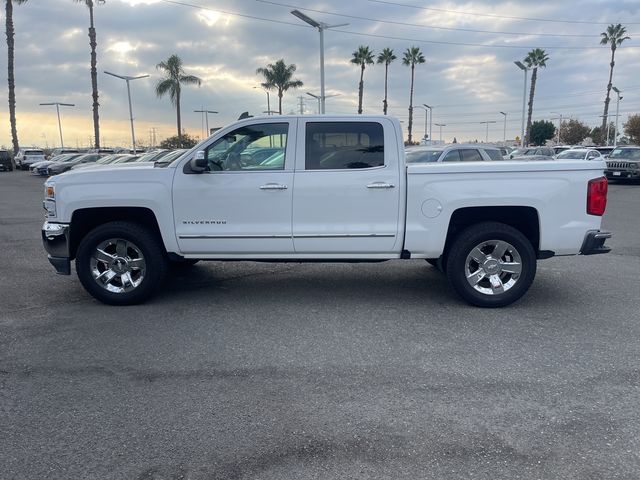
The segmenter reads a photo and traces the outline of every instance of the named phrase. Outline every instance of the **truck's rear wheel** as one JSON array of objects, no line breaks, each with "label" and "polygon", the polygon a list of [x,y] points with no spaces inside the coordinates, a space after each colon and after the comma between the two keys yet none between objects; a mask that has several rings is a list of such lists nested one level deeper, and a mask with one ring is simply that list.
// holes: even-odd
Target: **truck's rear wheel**
[{"label": "truck's rear wheel", "polygon": [[482,307],[500,307],[508,305],[519,299],[529,288],[535,276],[537,266],[535,253],[530,241],[517,229],[501,223],[487,222],[470,226],[457,236],[450,249],[447,262],[447,276],[454,290],[464,299],[471,304]]},{"label": "truck's rear wheel", "polygon": [[141,225],[129,222],[111,222],[95,228],[84,237],[79,246],[76,257],[76,270],[80,281],[86,290],[97,299],[110,305],[128,305],[140,303],[150,297],[165,277],[167,270],[166,254],[158,236]]}]

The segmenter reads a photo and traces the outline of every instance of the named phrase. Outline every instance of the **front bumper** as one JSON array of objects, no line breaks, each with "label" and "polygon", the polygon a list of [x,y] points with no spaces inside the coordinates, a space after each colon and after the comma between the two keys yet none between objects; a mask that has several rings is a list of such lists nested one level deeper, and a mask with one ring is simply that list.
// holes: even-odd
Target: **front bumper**
[{"label": "front bumper", "polygon": [[44,222],[42,229],[42,237],[44,247],[48,254],[48,258],[58,274],[66,275],[70,275],[70,227],[68,224]]},{"label": "front bumper", "polygon": [[640,169],[606,169],[604,173],[607,179],[640,179]]},{"label": "front bumper", "polygon": [[612,237],[612,233],[598,230],[594,230],[586,233],[580,252],[583,255],[587,255],[602,254],[610,252],[611,248],[605,245],[604,246],[606,240]]}]

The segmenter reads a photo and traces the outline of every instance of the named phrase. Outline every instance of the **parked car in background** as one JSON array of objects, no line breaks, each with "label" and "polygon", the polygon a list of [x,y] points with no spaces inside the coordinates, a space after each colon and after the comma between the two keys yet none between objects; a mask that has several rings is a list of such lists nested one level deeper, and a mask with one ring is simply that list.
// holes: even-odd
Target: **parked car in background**
[{"label": "parked car in background", "polygon": [[563,145],[559,145],[552,147],[552,148],[555,154],[556,155],[562,152],[570,149],[574,147],[571,146]]},{"label": "parked car in background", "polygon": [[608,179],[632,179],[636,180],[640,179],[640,147],[633,146],[635,147],[618,147],[613,150],[606,161],[607,167],[605,171],[605,174]]},{"label": "parked car in background", "polygon": [[47,168],[48,166],[58,162],[63,162],[70,161],[84,154],[80,153],[72,153],[68,154],[64,154],[56,156],[49,160],[42,161],[34,163],[30,166],[30,172],[35,175],[47,175]]},{"label": "parked car in background", "polygon": [[51,151],[50,155],[48,155],[47,159],[50,160],[57,156],[65,154],[77,153],[81,153],[79,149],[69,148],[56,148]]},{"label": "parked car in background", "polygon": [[[170,152],[154,162],[156,167],[166,167],[185,153],[189,149],[179,149]],[[282,156],[284,157],[284,153]]]},{"label": "parked car in background", "polygon": [[503,159],[507,160],[508,159],[511,152],[515,150],[514,148],[506,146],[499,146],[495,148],[497,148],[499,149],[501,154],[502,154]]},{"label": "parked car in background", "polygon": [[595,146],[593,148],[599,151],[603,156],[603,157],[608,158],[608,157],[615,148],[616,147],[610,146]]},{"label": "parked car in background", "polygon": [[75,165],[95,162],[103,156],[97,153],[90,153],[88,154],[84,154],[71,160],[63,162],[56,162],[52,164],[47,167],[47,175],[55,175],[63,173],[72,169]]},{"label": "parked car in background", "polygon": [[491,161],[502,161],[503,157],[501,151],[496,147],[479,144],[449,144],[451,145],[433,146],[423,146],[411,147],[406,149],[406,163],[452,162]]},{"label": "parked car in background", "polygon": [[532,156],[545,156],[551,158],[555,157],[555,152],[553,148],[549,147],[544,147],[540,146],[538,147],[527,147],[518,149],[512,152],[509,156],[512,160],[517,157]]},{"label": "parked car in background", "polygon": [[12,171],[13,169],[11,156],[8,150],[0,150],[0,170],[5,171]]},{"label": "parked car in background", "polygon": [[136,158],[135,156],[128,154],[110,154],[112,155],[107,155],[94,162],[88,163],[81,163],[73,166],[72,169],[75,170],[85,168],[95,168],[112,164],[117,162],[121,160],[126,160],[130,158]]},{"label": "parked car in background", "polygon": [[34,148],[26,148],[24,149],[20,149],[15,159],[16,163],[16,167],[24,170],[28,170],[31,164],[36,162],[45,160],[45,155],[43,150]]},{"label": "parked car in background", "polygon": [[559,153],[556,157],[557,160],[599,160],[603,162],[604,158],[598,150],[589,148],[574,148],[566,150]]}]

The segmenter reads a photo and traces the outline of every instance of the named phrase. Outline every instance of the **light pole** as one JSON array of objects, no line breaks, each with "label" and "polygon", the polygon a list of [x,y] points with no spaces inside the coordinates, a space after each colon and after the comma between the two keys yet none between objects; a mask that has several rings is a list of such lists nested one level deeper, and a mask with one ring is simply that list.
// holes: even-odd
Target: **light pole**
[{"label": "light pole", "polygon": [[205,108],[203,107],[202,106],[200,110],[194,110],[195,113],[199,113],[206,118],[206,135],[202,139],[207,138],[210,134],[208,119],[208,114],[211,113],[216,114],[220,112],[203,109]]},{"label": "light pole", "polygon": [[330,25],[312,19],[303,13],[296,9],[291,11],[290,13],[311,26],[318,29],[320,36],[320,73],[321,93],[320,91],[321,114],[325,114],[325,84],[324,61],[324,30],[331,28],[339,27],[348,25],[348,23],[342,24]]},{"label": "light pole", "polygon": [[[306,92],[307,94],[308,95],[316,99],[318,103],[318,114],[322,113],[321,112],[321,96],[316,95],[310,92]],[[324,99],[338,96],[341,94],[334,94],[330,95],[325,95]]]},{"label": "light pole", "polygon": [[489,124],[498,123],[495,121],[483,121],[478,123],[482,124],[486,124],[486,132],[485,143],[488,143],[488,130]]},{"label": "light pole", "polygon": [[425,120],[424,137],[425,141],[426,141],[428,137],[430,141],[431,140],[428,134],[428,116],[429,110],[423,103],[423,106],[417,105],[416,104],[416,108],[423,108],[425,111]]},{"label": "light pole", "polygon": [[266,94],[267,100],[267,111],[268,115],[271,115],[270,100],[270,96],[269,91],[265,88],[261,86],[259,87],[255,86],[252,88],[257,89],[259,88],[264,90]]},{"label": "light pole", "polygon": [[120,75],[106,71],[103,72],[106,74],[126,81],[128,100],[130,117],[131,131],[132,142],[133,152],[136,153],[136,147],[134,125],[134,120],[132,110],[132,106],[130,88],[130,81],[149,77],[149,75],[143,75],[134,77],[132,76]]},{"label": "light pole", "polygon": [[507,117],[507,113],[502,111],[498,112],[504,116],[504,120],[503,139],[503,144],[507,145],[506,144],[506,131]]},{"label": "light pole", "polygon": [[521,138],[521,147],[526,146],[524,145],[525,139],[524,140],[525,133],[525,114],[526,102],[527,80],[527,74],[528,68],[520,61],[515,61],[514,64],[520,68],[524,73],[524,88],[523,92],[522,115]]},{"label": "light pole", "polygon": [[550,112],[551,114],[555,114],[559,116],[559,120],[557,136],[557,143],[559,146],[560,142],[560,131],[562,124],[562,120],[563,118],[562,113],[556,112]]},{"label": "light pole", "polygon": [[619,107],[620,100],[624,97],[620,96],[621,92],[617,87],[612,87],[615,92],[616,92],[617,96],[616,114],[616,118],[614,134],[614,147],[617,147],[618,125]]},{"label": "light pole", "polygon": [[446,124],[442,124],[436,123],[435,125],[439,127],[440,127],[439,137],[439,141],[442,142],[442,128],[443,126],[447,126]]},{"label": "light pole", "polygon": [[74,107],[75,105],[76,104],[72,104],[57,102],[50,102],[48,103],[40,103],[41,106],[50,106],[55,105],[56,107],[57,115],[59,130],[61,146],[61,148],[64,148],[63,137],[61,125],[60,113],[59,108],[61,106]]},{"label": "light pole", "polygon": [[432,111],[432,106],[426,105],[428,104],[423,104],[423,106],[429,109],[429,140],[432,140],[432,122],[433,118]]}]

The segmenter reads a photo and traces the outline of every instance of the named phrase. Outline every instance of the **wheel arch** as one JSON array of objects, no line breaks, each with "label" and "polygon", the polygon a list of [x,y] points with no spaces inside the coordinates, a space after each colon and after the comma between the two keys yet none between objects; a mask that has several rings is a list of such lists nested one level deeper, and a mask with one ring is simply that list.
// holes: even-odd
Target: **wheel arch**
[{"label": "wheel arch", "polygon": [[158,236],[166,249],[156,216],[151,209],[144,207],[95,207],[75,210],[72,215],[71,222],[69,245],[69,249],[70,259],[74,259],[79,245],[82,240],[90,231],[99,226],[114,221],[128,221],[142,225],[148,228]]},{"label": "wheel arch", "polygon": [[540,226],[539,213],[534,207],[526,206],[480,206],[476,207],[465,207],[455,210],[452,215],[449,224],[445,244],[445,249],[444,254],[446,255],[448,249],[459,233],[466,228],[472,225],[483,222],[499,222],[510,226],[520,231],[531,243],[535,252],[537,257],[541,258],[547,255],[539,251],[540,239]]}]

